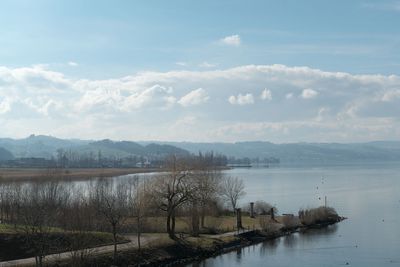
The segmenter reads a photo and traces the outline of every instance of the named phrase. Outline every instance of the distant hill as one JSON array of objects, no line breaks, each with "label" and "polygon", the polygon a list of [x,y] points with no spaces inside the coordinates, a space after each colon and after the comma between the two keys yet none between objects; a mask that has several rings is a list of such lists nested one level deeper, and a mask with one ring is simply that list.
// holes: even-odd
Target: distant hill
[{"label": "distant hill", "polygon": [[22,139],[0,138],[0,146],[13,154],[16,158],[37,157],[49,159],[57,156],[57,150],[61,149],[65,151],[70,151],[74,153],[85,154],[89,154],[91,153],[97,156],[99,151],[103,157],[105,157],[152,156],[157,156],[162,157],[170,154],[185,155],[189,154],[189,152],[181,148],[165,144],[150,144],[142,145],[138,143],[130,141],[114,141],[107,139],[98,141],[71,139],[61,139],[49,136],[39,135],[33,135]]},{"label": "distant hill", "polygon": [[[112,141],[108,139],[103,140],[89,143],[85,149],[88,149],[92,151],[101,151],[103,155],[127,156],[131,155],[144,156],[166,156],[171,154],[184,155],[188,155],[189,152],[181,148],[176,147],[171,145],[157,144],[152,143],[145,145],[141,145],[135,142],[127,141]],[[80,149],[84,149],[81,146]]]},{"label": "distant hill", "polygon": [[278,144],[267,142],[259,141],[255,142],[219,143],[203,143],[181,142],[160,142],[168,144],[187,150],[192,153],[211,151],[227,155],[229,157],[244,158],[242,157],[257,158],[267,158],[272,157],[280,159],[282,164],[327,164],[336,163],[359,162],[386,161],[400,161],[400,141],[382,141],[363,143],[350,143],[346,144],[340,143],[300,143]]},{"label": "distant hill", "polygon": [[67,148],[69,149],[80,145],[86,143],[86,141],[76,140],[69,140],[61,139],[49,136],[39,135],[32,135],[27,138],[20,139],[2,138],[0,140],[0,146],[12,152],[13,155],[18,158],[23,157],[37,157],[50,158],[55,155],[57,149],[62,148]]},{"label": "distant hill", "polygon": [[381,141],[362,143],[300,143],[278,144],[260,141],[254,142],[216,143],[172,142],[148,142],[114,141],[108,139],[97,141],[93,140],[61,139],[49,136],[39,135],[33,135],[22,139],[0,138],[0,147],[8,152],[1,151],[1,155],[5,158],[12,156],[16,158],[23,157],[42,157],[48,159],[57,155],[57,150],[61,149],[82,154],[92,154],[97,155],[100,150],[103,157],[152,156],[160,157],[171,154],[186,155],[190,153],[206,152],[211,151],[231,157],[242,158],[246,157],[251,158],[276,158],[280,159],[281,164],[323,164],[357,162],[388,161],[400,161],[400,141]]},{"label": "distant hill", "polygon": [[0,148],[0,161],[4,161],[9,160],[15,159],[14,158],[13,154],[9,151],[1,147]]}]

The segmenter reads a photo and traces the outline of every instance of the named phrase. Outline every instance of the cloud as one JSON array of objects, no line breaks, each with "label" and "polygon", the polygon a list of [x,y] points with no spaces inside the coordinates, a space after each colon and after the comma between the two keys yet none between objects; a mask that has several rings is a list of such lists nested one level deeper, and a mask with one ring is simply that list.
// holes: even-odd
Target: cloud
[{"label": "cloud", "polygon": [[263,100],[272,100],[272,94],[270,90],[266,88],[262,91],[260,98]]},{"label": "cloud", "polygon": [[180,104],[185,107],[202,104],[202,103],[206,103],[209,99],[209,97],[207,93],[204,89],[200,88],[197,89],[192,91],[180,98],[181,99],[177,102]]},{"label": "cloud", "polygon": [[206,68],[212,68],[217,66],[217,64],[209,63],[205,61],[206,62],[201,62],[203,63],[199,64],[199,67]]},{"label": "cloud", "polygon": [[68,64],[69,66],[74,67],[78,66],[79,64],[73,61],[69,61]]},{"label": "cloud", "polygon": [[392,1],[392,2],[374,3],[364,3],[361,5],[365,8],[375,9],[378,10],[391,11],[400,12],[400,2],[398,1]]},{"label": "cloud", "polygon": [[290,99],[293,98],[293,93],[287,93],[285,96],[286,99]]},{"label": "cloud", "polygon": [[[33,132],[71,138],[105,138],[139,140],[159,139],[168,140],[236,141],[245,140],[268,140],[277,142],[300,141],[355,141],[381,139],[397,139],[400,134],[400,77],[396,75],[386,75],[374,74],[358,75],[342,72],[329,72],[304,66],[296,67],[281,65],[247,65],[224,69],[195,71],[179,70],[160,72],[139,72],[128,76],[105,79],[74,79],[61,72],[51,71],[48,66],[37,65],[18,68],[0,66],[0,122],[2,126],[1,136],[23,137]],[[173,129],[175,124],[180,125],[182,130],[178,133]],[[268,100],[267,106],[263,100]]]},{"label": "cloud", "polygon": [[10,100],[6,98],[6,99],[1,100],[0,103],[0,114],[2,114],[6,113],[11,110],[11,102]]},{"label": "cloud", "polygon": [[233,46],[237,47],[241,45],[241,39],[239,35],[230,35],[232,36],[227,36],[221,39],[220,40],[221,43],[229,46]]},{"label": "cloud", "polygon": [[382,101],[387,102],[393,101],[394,100],[400,98],[400,89],[396,90],[392,90],[384,93],[384,95],[382,97]]},{"label": "cloud", "polygon": [[128,112],[139,109],[148,108],[159,108],[164,109],[173,106],[177,99],[172,94],[172,89],[157,84],[139,91],[131,92],[122,91],[118,89],[104,88],[100,87],[93,90],[89,90],[84,93],[76,105],[78,111],[105,112],[115,111],[124,112]]},{"label": "cloud", "polygon": [[244,95],[240,94],[236,95],[238,96],[231,95],[228,99],[229,103],[233,105],[244,105],[253,104],[254,102],[254,98],[252,94],[248,93]]},{"label": "cloud", "polygon": [[182,61],[174,63],[179,66],[186,66],[189,64],[186,62],[180,62]]},{"label": "cloud", "polygon": [[307,88],[309,89],[304,89],[301,94],[301,97],[304,99],[310,99],[315,98],[318,94],[318,92],[312,89]]}]

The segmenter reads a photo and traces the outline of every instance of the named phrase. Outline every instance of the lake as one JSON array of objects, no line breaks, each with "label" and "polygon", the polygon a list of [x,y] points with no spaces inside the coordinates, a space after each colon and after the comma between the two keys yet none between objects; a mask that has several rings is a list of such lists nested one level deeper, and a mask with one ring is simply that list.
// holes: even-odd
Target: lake
[{"label": "lake", "polygon": [[247,193],[240,204],[245,205],[251,201],[264,200],[277,206],[279,213],[296,213],[301,208],[322,206],[327,195],[328,205],[334,207],[341,216],[349,217],[348,219],[328,228],[300,233],[247,247],[186,266],[200,266],[204,267],[225,266],[309,266],[400,266],[400,165],[390,164],[367,164],[369,165],[318,167],[319,168],[305,167],[287,168],[289,167],[236,169],[225,171],[230,175],[242,178],[245,182]]}]

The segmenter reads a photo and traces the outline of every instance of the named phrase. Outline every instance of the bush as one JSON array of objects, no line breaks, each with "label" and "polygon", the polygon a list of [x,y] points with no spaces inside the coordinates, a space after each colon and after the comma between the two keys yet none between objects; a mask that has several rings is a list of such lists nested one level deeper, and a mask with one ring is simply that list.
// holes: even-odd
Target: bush
[{"label": "bush", "polygon": [[260,216],[259,219],[259,224],[262,230],[263,231],[268,234],[274,234],[277,232],[278,232],[282,225],[270,220],[269,216]]},{"label": "bush", "polygon": [[299,218],[296,217],[292,215],[286,215],[282,217],[282,224],[283,224],[285,229],[289,229],[298,228],[296,227],[300,226],[300,222]]},{"label": "bush", "polygon": [[[264,201],[256,201],[254,204],[254,210],[255,214],[260,215],[270,215],[271,211],[271,207],[272,209],[273,207],[275,215],[278,211],[277,208],[268,203]],[[250,213],[250,205],[246,205],[242,210]]]},{"label": "bush", "polygon": [[299,218],[302,224],[305,225],[310,225],[324,223],[329,223],[336,222],[340,219],[337,213],[334,208],[330,207],[325,207],[321,206],[321,207],[311,209],[301,210],[299,212]]},{"label": "bush", "polygon": [[222,220],[219,218],[214,217],[210,216],[208,217],[206,217],[206,227],[209,233],[219,233],[221,228]]}]

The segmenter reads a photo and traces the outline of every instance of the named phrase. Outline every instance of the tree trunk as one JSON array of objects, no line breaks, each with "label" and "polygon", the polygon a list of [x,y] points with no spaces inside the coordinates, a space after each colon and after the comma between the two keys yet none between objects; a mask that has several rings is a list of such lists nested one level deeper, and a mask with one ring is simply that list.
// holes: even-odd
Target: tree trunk
[{"label": "tree trunk", "polygon": [[113,234],[114,244],[114,251],[113,255],[114,263],[116,262],[117,252],[117,237],[116,224],[113,224],[112,227]]},{"label": "tree trunk", "polygon": [[36,256],[35,258],[36,266],[38,267],[42,267],[43,265],[43,257],[41,256]]},{"label": "tree trunk", "polygon": [[171,216],[170,212],[168,212],[167,217],[167,232],[170,238],[173,239],[173,237],[171,229]]},{"label": "tree trunk", "polygon": [[140,237],[141,233],[140,218],[140,217],[138,213],[137,222],[137,235],[138,249],[140,253],[141,249],[141,244],[140,240],[141,242]]},{"label": "tree trunk", "polygon": [[176,219],[175,216],[175,210],[172,210],[171,219],[172,220],[171,225],[171,233],[172,239],[176,239],[175,232]]},{"label": "tree trunk", "polygon": [[192,208],[192,235],[195,237],[199,236],[199,217],[198,210],[197,201],[193,201]]},{"label": "tree trunk", "polygon": [[201,212],[201,228],[204,228],[205,226],[205,207],[206,206],[202,205]]}]

